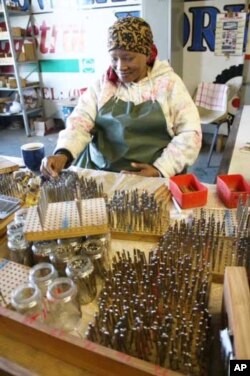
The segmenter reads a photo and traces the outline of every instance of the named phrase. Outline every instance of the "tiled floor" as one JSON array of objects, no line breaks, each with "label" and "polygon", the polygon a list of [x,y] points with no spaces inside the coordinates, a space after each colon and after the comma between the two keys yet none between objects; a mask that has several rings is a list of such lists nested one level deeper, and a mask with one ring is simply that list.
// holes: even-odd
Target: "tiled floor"
[{"label": "tiled floor", "polygon": [[[0,154],[10,156],[21,157],[20,148],[21,145],[30,142],[40,142],[44,143],[45,147],[45,151],[46,155],[52,154],[55,147],[58,135],[58,129],[56,132],[43,136],[37,136],[27,137],[23,128],[18,127],[18,125],[2,126],[0,122]],[[193,166],[188,169],[188,172],[194,173],[201,182],[213,184],[215,181],[220,163],[222,155],[222,153],[214,152],[212,158],[211,163],[211,167],[207,168],[206,163],[208,155],[209,146],[210,146],[211,135],[204,135],[203,142],[203,146],[199,156],[197,160]]]}]

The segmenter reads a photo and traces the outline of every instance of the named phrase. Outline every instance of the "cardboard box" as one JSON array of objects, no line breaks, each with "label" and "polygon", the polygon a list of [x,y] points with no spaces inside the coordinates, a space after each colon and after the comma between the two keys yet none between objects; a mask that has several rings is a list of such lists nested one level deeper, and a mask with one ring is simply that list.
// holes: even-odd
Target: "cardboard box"
[{"label": "cardboard box", "polygon": [[169,187],[172,194],[182,209],[186,209],[203,206],[207,204],[208,189],[199,181],[195,175],[191,174],[185,174],[183,175],[178,175],[174,176],[169,179]]},{"label": "cardboard box", "polygon": [[24,48],[25,60],[28,61],[33,61],[37,59],[36,56],[36,51],[34,42],[25,42],[23,46]]},{"label": "cardboard box", "polygon": [[[7,83],[7,87],[10,88],[17,88],[17,81],[15,77],[9,77]],[[20,78],[21,83],[21,87],[25,87],[26,85],[26,80],[22,78]]]},{"label": "cardboard box", "polygon": [[11,29],[11,33],[13,37],[19,37],[24,36],[26,31],[24,31],[26,30],[19,27],[12,27]]},{"label": "cardboard box", "polygon": [[25,55],[26,54],[22,51],[21,51],[18,57],[18,61],[20,62],[24,62],[26,60]]},{"label": "cardboard box", "polygon": [[45,135],[51,130],[55,128],[54,120],[50,118],[51,119],[36,118],[38,119],[33,120],[33,124],[31,124],[31,129],[34,133],[34,135],[39,136],[43,136]]}]

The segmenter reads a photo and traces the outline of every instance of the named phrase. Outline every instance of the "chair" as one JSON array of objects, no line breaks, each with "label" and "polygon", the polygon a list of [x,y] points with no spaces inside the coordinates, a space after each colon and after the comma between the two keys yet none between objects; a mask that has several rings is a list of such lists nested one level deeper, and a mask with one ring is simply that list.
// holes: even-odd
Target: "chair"
[{"label": "chair", "polygon": [[223,123],[227,123],[229,134],[230,128],[230,123],[228,117],[228,95],[229,89],[228,85],[224,84],[210,83],[205,83],[203,82],[198,85],[194,101],[198,109],[200,117],[201,125],[210,125],[214,127],[213,136],[209,152],[207,163],[207,167],[209,167],[212,156],[213,151],[216,144],[220,127]]}]

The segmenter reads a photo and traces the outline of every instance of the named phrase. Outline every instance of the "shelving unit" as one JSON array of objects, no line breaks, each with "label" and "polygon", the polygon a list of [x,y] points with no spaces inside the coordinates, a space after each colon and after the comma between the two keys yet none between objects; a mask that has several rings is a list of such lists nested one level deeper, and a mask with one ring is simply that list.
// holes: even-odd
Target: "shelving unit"
[{"label": "shelving unit", "polygon": [[[33,18],[31,11],[31,5],[29,11],[22,11],[21,9],[11,6],[11,2],[0,0],[0,21],[4,22],[5,26],[0,32],[0,43],[5,44],[5,52],[0,52],[0,106],[6,106],[0,112],[0,116],[21,116],[23,120],[26,133],[27,136],[31,136],[30,121],[31,117],[40,116],[44,116],[43,104],[41,92],[42,80],[38,61],[36,53]],[[10,106],[17,95],[22,109],[16,113],[11,112]]]}]

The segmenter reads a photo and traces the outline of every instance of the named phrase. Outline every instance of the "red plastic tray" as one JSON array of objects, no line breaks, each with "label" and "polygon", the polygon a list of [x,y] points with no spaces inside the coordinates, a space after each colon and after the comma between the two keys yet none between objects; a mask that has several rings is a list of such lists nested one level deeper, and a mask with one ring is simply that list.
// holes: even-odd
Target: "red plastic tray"
[{"label": "red plastic tray", "polygon": [[233,174],[231,175],[219,175],[217,178],[217,193],[222,202],[229,208],[236,208],[238,203],[239,197],[243,197],[242,198],[244,202],[250,193],[250,186],[241,174]]},{"label": "red plastic tray", "polygon": [[197,178],[194,174],[187,174],[183,175],[177,175],[169,179],[169,187],[172,194],[180,206],[181,208],[185,209],[203,206],[206,205],[207,201],[208,190]]}]

